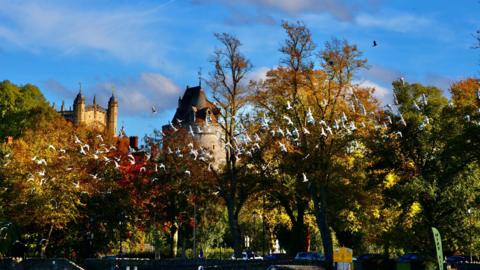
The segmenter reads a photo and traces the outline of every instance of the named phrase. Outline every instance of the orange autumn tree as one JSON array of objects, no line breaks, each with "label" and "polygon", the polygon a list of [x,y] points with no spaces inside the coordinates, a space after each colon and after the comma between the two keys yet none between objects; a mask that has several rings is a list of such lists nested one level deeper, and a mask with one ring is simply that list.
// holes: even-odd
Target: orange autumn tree
[{"label": "orange autumn tree", "polygon": [[354,75],[357,70],[365,67],[366,60],[362,59],[357,47],[346,42],[335,39],[326,43],[324,49],[317,54],[321,69],[314,69],[313,57],[315,49],[309,30],[302,23],[294,24],[283,23],[287,38],[281,50],[284,54],[281,67],[268,73],[266,81],[262,85],[257,85],[256,104],[271,136],[269,140],[275,142],[276,153],[274,157],[279,169],[290,176],[289,184],[297,194],[308,194],[313,202],[313,210],[321,236],[328,265],[332,266],[333,244],[330,230],[334,225],[345,230],[358,228],[357,214],[360,209],[346,209],[350,206],[362,204],[357,198],[366,195],[361,193],[367,182],[365,173],[368,150],[364,142],[372,131],[379,130],[384,121],[378,111],[378,102],[372,95],[373,89],[363,88],[353,82]]},{"label": "orange autumn tree", "polygon": [[469,78],[453,83],[450,88],[450,91],[452,95],[452,100],[455,105],[459,107],[478,107],[479,92],[480,85],[480,81],[475,78]]},{"label": "orange autumn tree", "polygon": [[1,170],[1,175],[4,180],[3,184],[7,191],[2,197],[6,215],[27,234],[32,233],[38,235],[38,240],[44,251],[46,250],[53,232],[66,229],[69,223],[80,218],[80,210],[84,205],[81,200],[82,194],[91,191],[92,187],[87,169],[89,160],[93,158],[79,152],[82,147],[74,142],[75,131],[72,126],[60,117],[54,117],[51,121],[45,122],[34,130],[27,130],[22,138],[15,140],[11,150],[11,158]]}]

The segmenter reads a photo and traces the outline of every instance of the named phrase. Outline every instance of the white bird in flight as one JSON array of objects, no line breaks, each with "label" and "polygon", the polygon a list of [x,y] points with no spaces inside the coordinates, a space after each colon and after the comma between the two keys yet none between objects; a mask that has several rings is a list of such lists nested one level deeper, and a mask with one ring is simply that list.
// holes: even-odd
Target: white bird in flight
[{"label": "white bird in flight", "polygon": [[417,103],[414,101],[413,100],[413,105],[412,105],[415,110],[420,111],[421,110]]},{"label": "white bird in flight", "polygon": [[294,107],[292,107],[290,101],[287,101],[287,108],[285,109],[290,110]]},{"label": "white bird in flight", "polygon": [[313,124],[311,125],[315,124],[315,120],[311,111],[311,109],[309,106],[306,117],[307,119],[307,123],[309,124]]},{"label": "white bird in flight", "polygon": [[191,125],[189,125],[189,133],[192,137],[195,136],[193,129]]},{"label": "white bird in flight", "polygon": [[39,165],[42,165],[47,166],[47,163],[45,159],[40,159],[35,162]]},{"label": "white bird in flight", "polygon": [[164,170],[165,172],[166,170],[166,168],[164,164],[162,163],[160,163],[159,168]]},{"label": "white bird in flight", "polygon": [[77,144],[82,144],[82,143],[79,138],[75,135],[74,136],[74,141],[75,139],[74,143]]},{"label": "white bird in flight", "polygon": [[169,121],[169,125],[173,131],[174,132],[176,132],[178,129],[170,122]]},{"label": "white bird in flight", "polygon": [[280,149],[281,151],[285,153],[287,153],[288,152],[286,147],[285,144],[284,144],[280,142],[279,141]]},{"label": "white bird in flight", "polygon": [[326,137],[327,135],[323,127],[321,127],[321,136],[322,136]]},{"label": "white bird in flight", "polygon": [[421,101],[423,105],[423,106],[427,106],[428,105],[427,98],[425,94],[422,94],[421,97]]},{"label": "white bird in flight", "polygon": [[287,122],[288,125],[292,125],[293,127],[294,124],[290,117],[289,117],[285,115],[283,117]]}]

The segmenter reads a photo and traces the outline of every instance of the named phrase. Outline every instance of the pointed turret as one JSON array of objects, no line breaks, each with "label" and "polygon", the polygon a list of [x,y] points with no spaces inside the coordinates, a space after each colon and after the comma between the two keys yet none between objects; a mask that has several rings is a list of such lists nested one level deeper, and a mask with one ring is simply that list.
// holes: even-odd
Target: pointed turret
[{"label": "pointed turret", "polygon": [[108,104],[107,115],[107,132],[109,136],[115,136],[115,135],[117,131],[117,122],[118,108],[118,104],[117,99],[112,90],[112,95],[109,100]]},{"label": "pointed turret", "polygon": [[112,90],[112,95],[109,100],[109,107],[110,105],[110,104],[117,103],[117,99]]},{"label": "pointed turret", "polygon": [[81,83],[80,86],[79,92],[76,97],[74,101],[73,107],[74,113],[74,123],[77,124],[82,123],[84,122],[85,106],[85,98],[82,94]]},{"label": "pointed turret", "polygon": [[63,99],[62,101],[61,108],[61,110],[59,111],[64,112],[65,108],[65,104]]},{"label": "pointed turret", "polygon": [[75,103],[79,103],[81,102],[85,103],[85,98],[82,94],[82,90],[81,83],[79,83],[79,92],[76,97],[74,101],[74,105]]}]

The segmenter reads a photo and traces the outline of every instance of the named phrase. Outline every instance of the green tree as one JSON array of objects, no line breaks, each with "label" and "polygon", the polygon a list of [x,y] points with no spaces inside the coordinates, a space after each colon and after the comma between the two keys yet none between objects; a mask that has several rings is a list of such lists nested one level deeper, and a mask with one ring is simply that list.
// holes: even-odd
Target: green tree
[{"label": "green tree", "polygon": [[[393,86],[398,106],[386,112],[386,116],[392,118],[392,124],[387,126],[386,136],[379,136],[376,154],[381,156],[377,168],[386,168],[384,178],[388,184],[384,192],[386,208],[395,209],[399,214],[395,216],[394,226],[384,233],[389,242],[383,244],[406,249],[410,251],[426,252],[433,256],[433,239],[431,235],[431,227],[437,227],[442,233],[445,240],[444,248],[448,251],[468,250],[466,246],[468,237],[473,225],[465,226],[471,217],[467,213],[468,209],[478,208],[479,185],[478,178],[478,133],[479,129],[478,120],[479,115],[475,113],[475,96],[459,89],[468,84],[460,83],[452,87],[452,100],[451,105],[439,89],[418,84],[411,84],[401,81],[394,81]],[[466,96],[470,96],[470,101],[464,100]]]},{"label": "green tree", "polygon": [[35,86],[31,84],[20,86],[14,84],[6,80],[1,82],[0,83],[0,138],[4,139],[7,136],[19,137],[27,128],[32,128],[43,119],[51,119],[55,114],[54,110],[51,108],[39,89]]}]

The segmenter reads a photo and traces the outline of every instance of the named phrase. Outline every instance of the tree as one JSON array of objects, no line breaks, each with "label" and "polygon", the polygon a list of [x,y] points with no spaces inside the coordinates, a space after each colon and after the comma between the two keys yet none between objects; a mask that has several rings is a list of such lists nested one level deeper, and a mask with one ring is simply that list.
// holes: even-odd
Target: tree
[{"label": "tree", "polygon": [[241,54],[240,50],[241,42],[235,37],[226,33],[214,35],[223,47],[215,51],[212,61],[214,67],[209,84],[212,90],[213,98],[219,107],[220,111],[219,125],[221,129],[221,139],[224,141],[226,150],[225,159],[225,165],[222,170],[215,173],[220,194],[225,202],[228,214],[229,228],[233,241],[233,247],[235,252],[235,256],[240,257],[241,253],[241,236],[238,221],[238,216],[242,207],[248,196],[250,186],[247,179],[241,175],[241,170],[235,149],[237,149],[237,138],[239,134],[238,118],[247,101],[246,99],[247,91],[244,81],[245,75],[251,68],[250,62]]},{"label": "tree", "polygon": [[444,248],[452,252],[458,250],[466,250],[465,242],[472,226],[456,226],[451,224],[469,224],[468,209],[478,207],[479,185],[478,178],[478,114],[473,113],[477,104],[472,88],[478,83],[469,79],[452,85],[452,102],[448,102],[440,89],[399,81],[393,83],[397,107],[386,112],[392,120],[392,124],[388,126],[387,136],[377,137],[376,154],[381,156],[376,165],[376,169],[385,168],[384,175],[388,184],[384,192],[386,208],[394,209],[399,214],[394,217],[394,226],[385,232],[392,245],[413,251],[426,252],[433,257],[434,253],[431,227],[437,227],[442,233],[446,243]]},{"label": "tree", "polygon": [[79,217],[79,210],[82,206],[80,199],[81,192],[85,190],[81,182],[86,176],[85,171],[75,165],[81,163],[83,158],[73,144],[72,129],[66,121],[58,117],[44,127],[39,127],[35,130],[26,130],[23,138],[15,141],[13,145],[11,158],[7,165],[3,167],[1,172],[4,186],[9,192],[3,196],[3,202],[6,207],[6,214],[11,217],[13,222],[26,230],[40,232],[43,240],[40,244],[46,250],[53,231],[63,229],[72,221]]},{"label": "tree", "polygon": [[[328,267],[332,266],[333,247],[331,227],[335,223],[337,215],[346,207],[345,202],[354,202],[355,193],[343,193],[347,190],[353,191],[357,188],[365,184],[364,166],[367,150],[362,140],[379,124],[374,120],[378,112],[377,102],[372,95],[373,90],[360,87],[352,82],[356,70],[365,67],[366,60],[361,58],[361,54],[355,46],[335,39],[325,44],[325,48],[319,54],[321,69],[315,70],[311,58],[315,48],[309,30],[301,23],[293,24],[283,23],[288,38],[281,50],[285,57],[281,62],[284,66],[268,73],[266,83],[257,93],[257,104],[262,108],[265,119],[272,119],[270,127],[271,140],[275,140],[277,152],[275,156],[282,165],[281,169],[289,174],[294,180],[292,184],[297,195],[307,193],[313,202],[313,209],[320,232]],[[295,201],[299,203],[304,197],[300,195]],[[328,195],[336,193],[335,198]],[[341,196],[336,192],[342,190]]]},{"label": "tree", "polygon": [[25,129],[31,128],[43,119],[46,118],[52,119],[55,114],[54,110],[49,105],[38,88],[30,83],[23,86],[18,86],[6,80],[1,82],[0,83],[0,138],[4,139],[7,136],[19,137]]},{"label": "tree", "polygon": [[[289,130],[291,124],[302,126],[302,119],[294,112],[292,116],[284,105],[291,100],[294,105],[296,99],[302,98],[307,84],[307,77],[313,73],[313,64],[311,57],[316,46],[313,42],[309,30],[302,23],[294,24],[285,23],[281,24],[288,36],[280,50],[285,55],[281,62],[283,67],[267,72],[267,81],[256,86],[258,90],[254,101],[259,109],[258,115],[268,115],[273,123],[285,122],[285,117],[293,117],[293,122],[280,125],[282,130]],[[304,218],[310,199],[305,185],[299,181],[301,174],[293,163],[298,163],[298,156],[283,157],[287,161],[282,164],[281,160],[273,160],[275,155],[279,155],[277,145],[273,144],[274,140],[267,136],[262,139],[264,152],[255,162],[262,164],[264,170],[270,170],[270,173],[263,173],[263,178],[268,182],[264,186],[272,188],[267,191],[285,210],[292,223],[292,229],[289,253],[293,254],[300,250],[308,250],[307,233]],[[279,169],[282,173],[277,173]]]}]

